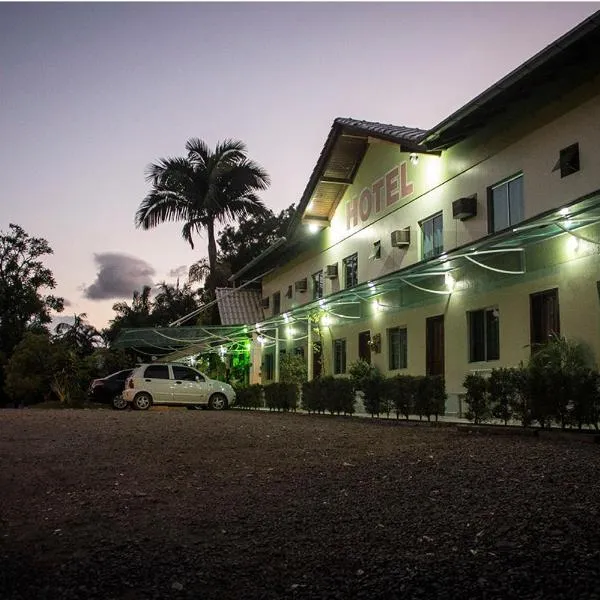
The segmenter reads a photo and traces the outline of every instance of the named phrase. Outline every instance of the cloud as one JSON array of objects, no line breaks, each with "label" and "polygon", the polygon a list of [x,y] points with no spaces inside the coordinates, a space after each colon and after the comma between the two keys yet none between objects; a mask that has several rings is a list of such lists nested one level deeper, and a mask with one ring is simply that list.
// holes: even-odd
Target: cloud
[{"label": "cloud", "polygon": [[187,275],[188,271],[188,270],[186,265],[182,265],[178,267],[173,269],[172,269],[168,272],[168,276],[174,278],[179,278]]},{"label": "cloud", "polygon": [[84,287],[83,291],[86,298],[93,300],[128,298],[132,296],[134,290],[141,290],[145,285],[153,286],[152,277],[155,273],[155,269],[144,260],[120,253],[98,253],[93,256],[99,269],[95,280],[90,286]]}]

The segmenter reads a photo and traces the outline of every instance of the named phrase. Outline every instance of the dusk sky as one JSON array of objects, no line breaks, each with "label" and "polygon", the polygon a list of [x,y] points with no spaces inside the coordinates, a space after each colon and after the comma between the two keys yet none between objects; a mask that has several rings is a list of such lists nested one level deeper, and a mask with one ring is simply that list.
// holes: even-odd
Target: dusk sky
[{"label": "dusk sky", "polygon": [[31,235],[47,238],[55,254],[47,261],[58,282],[56,292],[71,303],[63,315],[85,312],[94,326],[103,327],[113,315],[112,305],[146,283],[175,282],[175,274],[207,254],[205,239],[199,239],[193,251],[180,236],[181,224],[168,224],[149,231],[135,230],[133,214],[149,189],[144,177],[145,166],[163,156],[184,156],[186,139],[199,136],[212,146],[219,140],[236,137],[247,144],[249,155],[269,172],[273,183],[262,199],[275,212],[299,201],[335,116],[344,116],[427,129],[432,127],[520,64],[600,8],[600,3],[139,3],[0,4],[0,161],[2,172],[0,230],[7,231],[9,223],[19,224]]}]

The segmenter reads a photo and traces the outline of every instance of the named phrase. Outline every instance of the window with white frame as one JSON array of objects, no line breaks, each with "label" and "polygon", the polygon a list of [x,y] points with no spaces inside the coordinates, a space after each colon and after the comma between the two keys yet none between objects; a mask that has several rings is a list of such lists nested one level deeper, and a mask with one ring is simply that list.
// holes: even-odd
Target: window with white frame
[{"label": "window with white frame", "polygon": [[499,312],[497,308],[487,308],[468,312],[469,344],[469,362],[475,362],[499,360]]},{"label": "window with white frame", "polygon": [[428,259],[437,256],[443,253],[443,217],[441,212],[421,222],[422,236],[422,259]]},{"label": "window with white frame", "polygon": [[333,342],[333,368],[334,374],[342,374],[346,373],[346,339],[334,339]]},{"label": "window with white frame", "polygon": [[488,225],[490,233],[500,231],[512,226],[522,221],[524,216],[523,174],[520,174],[493,186],[488,189]]},{"label": "window with white frame", "polygon": [[388,330],[389,365],[390,370],[404,369],[407,368],[407,329],[403,327],[395,327]]}]

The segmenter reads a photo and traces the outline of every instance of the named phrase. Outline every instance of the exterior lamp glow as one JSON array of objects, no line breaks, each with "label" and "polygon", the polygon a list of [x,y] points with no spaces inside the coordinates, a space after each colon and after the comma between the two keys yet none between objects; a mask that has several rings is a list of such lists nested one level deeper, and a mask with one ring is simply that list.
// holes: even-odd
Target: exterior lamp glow
[{"label": "exterior lamp glow", "polygon": [[326,327],[330,326],[331,324],[331,317],[328,315],[324,315],[321,319],[321,324]]},{"label": "exterior lamp glow", "polygon": [[287,323],[289,322],[289,315],[286,313],[283,314],[284,322]]},{"label": "exterior lamp glow", "polygon": [[574,253],[578,252],[579,248],[579,240],[576,236],[570,235],[567,244],[568,242],[568,247],[570,251]]},{"label": "exterior lamp glow", "polygon": [[569,214],[569,209],[566,207],[563,208],[559,210],[559,215],[565,217]]},{"label": "exterior lamp glow", "polygon": [[446,286],[449,291],[453,291],[453,290],[455,286],[456,282],[454,278],[450,273],[446,273],[444,276],[444,281]]},{"label": "exterior lamp glow", "polygon": [[308,229],[311,234],[314,234],[318,232],[319,230],[319,229],[318,225],[314,224],[309,224]]},{"label": "exterior lamp glow", "polygon": [[265,343],[265,337],[261,335],[260,334],[257,338],[257,341],[262,347]]}]

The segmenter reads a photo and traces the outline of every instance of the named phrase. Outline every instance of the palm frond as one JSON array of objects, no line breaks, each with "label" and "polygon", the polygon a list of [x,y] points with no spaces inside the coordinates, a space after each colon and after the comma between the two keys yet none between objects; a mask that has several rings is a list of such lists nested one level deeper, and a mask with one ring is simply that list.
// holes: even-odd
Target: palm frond
[{"label": "palm frond", "polygon": [[141,203],[135,215],[135,224],[137,228],[141,228],[146,230],[153,228],[162,223],[169,221],[187,220],[190,215],[190,206],[188,201],[178,193],[165,190],[155,189],[148,194]]}]

